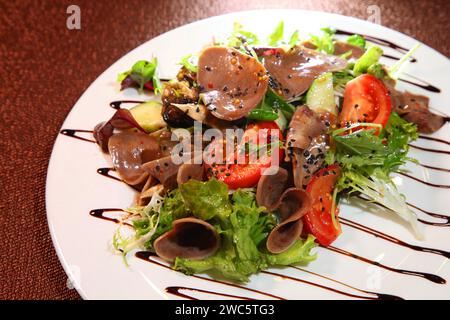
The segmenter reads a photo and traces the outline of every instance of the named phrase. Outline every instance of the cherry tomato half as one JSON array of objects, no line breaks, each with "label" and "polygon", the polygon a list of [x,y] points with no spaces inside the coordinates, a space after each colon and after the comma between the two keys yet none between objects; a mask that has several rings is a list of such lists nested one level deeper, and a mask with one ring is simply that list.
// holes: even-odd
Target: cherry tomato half
[{"label": "cherry tomato half", "polygon": [[[339,121],[342,128],[353,123],[362,122],[380,124],[385,127],[391,113],[391,100],[387,87],[377,78],[368,74],[364,74],[348,82],[345,88],[343,106],[342,110],[339,116]],[[375,134],[379,134],[379,130],[377,130]]]},{"label": "cherry tomato half", "polygon": [[[307,212],[303,218],[307,231],[313,234],[321,245],[328,246],[340,235],[341,229],[338,222],[338,229],[334,226],[331,215],[332,201],[332,196],[335,185],[340,175],[340,168],[338,164],[334,164],[318,171],[308,185],[306,191],[311,197],[312,203],[311,209]],[[338,209],[337,206],[334,213],[336,218],[338,214]]]}]

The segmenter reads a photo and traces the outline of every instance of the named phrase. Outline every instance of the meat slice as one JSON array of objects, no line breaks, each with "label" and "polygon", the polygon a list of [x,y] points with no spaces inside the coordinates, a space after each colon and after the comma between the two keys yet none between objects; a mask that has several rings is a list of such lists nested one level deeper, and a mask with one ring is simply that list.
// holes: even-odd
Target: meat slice
[{"label": "meat slice", "polygon": [[294,98],[302,94],[308,90],[314,80],[322,74],[326,72],[331,72],[346,69],[347,61],[338,57],[321,53],[303,46],[298,46],[287,50],[280,48],[273,49],[264,51],[262,55],[262,60],[263,64],[269,73],[272,79],[271,85],[273,89],[283,96],[287,100]]},{"label": "meat slice", "polygon": [[291,120],[286,138],[287,144],[287,154],[291,157],[293,170],[294,185],[298,188],[305,189],[312,175],[321,168],[325,157],[325,153],[328,148],[328,136],[324,133],[328,130],[325,122],[329,122],[325,116],[325,121],[317,114],[304,105],[298,107]]},{"label": "meat slice", "polygon": [[429,98],[425,96],[413,94],[407,91],[403,92],[391,89],[391,96],[394,107],[394,111],[406,120],[417,125],[419,132],[429,134],[439,130],[446,122],[450,121],[449,117],[437,115],[429,111]]},{"label": "meat slice", "polygon": [[296,148],[292,150],[292,163],[293,169],[294,185],[298,188],[306,189],[307,185],[315,173],[323,166],[325,158],[325,154],[329,147],[329,139],[328,135],[323,134],[313,138],[309,146],[304,150]]},{"label": "meat slice", "polygon": [[177,175],[177,184],[179,185],[187,182],[192,179],[194,180],[203,181],[204,173],[204,168],[203,164],[196,164],[194,163],[190,164],[186,163],[187,164],[182,164],[179,169]]},{"label": "meat slice", "polygon": [[127,184],[136,185],[145,182],[149,174],[143,170],[142,165],[160,157],[160,151],[158,143],[155,138],[141,132],[135,132],[126,131],[114,134],[108,139],[108,148],[114,168],[116,169],[119,175]]},{"label": "meat slice", "polygon": [[264,66],[256,59],[232,48],[226,47],[213,46],[206,49],[202,52],[199,58],[197,80],[199,85],[203,90],[201,96],[205,104],[215,117],[229,121],[239,119],[247,115],[252,109],[256,107],[263,98],[266,92],[268,85],[268,78]]},{"label": "meat slice", "polygon": [[310,109],[305,104],[297,108],[290,122],[288,131],[286,139],[288,148],[298,148],[303,149],[307,148],[310,144],[312,139],[326,131],[326,127],[324,123],[315,112]]},{"label": "meat slice", "polygon": [[365,51],[363,48],[341,41],[335,41],[334,44],[334,55],[341,55],[351,51],[351,55],[348,57],[351,58],[357,59],[363,55]]},{"label": "meat slice", "polygon": [[142,167],[143,170],[155,178],[168,189],[172,189],[176,188],[177,184],[177,176],[179,168],[183,164],[177,164],[172,161],[172,156],[168,156],[149,162],[145,163]]},{"label": "meat slice", "polygon": [[280,197],[285,190],[287,186],[288,180],[288,171],[282,168],[279,168],[276,174],[270,175],[263,175],[260,179],[257,186],[256,197],[256,201],[259,206],[263,206],[269,211],[274,211],[279,204]]},{"label": "meat slice", "polygon": [[300,237],[303,226],[301,219],[306,212],[310,209],[311,203],[309,195],[303,190],[296,188],[290,188],[283,193],[278,203],[277,208],[281,222],[270,232],[267,241],[266,246],[269,251],[273,253],[279,253],[286,250]]},{"label": "meat slice", "polygon": [[173,261],[176,257],[194,260],[198,260],[206,258],[214,254],[219,247],[220,243],[219,235],[213,226],[207,222],[193,217],[189,217],[176,220],[173,223],[173,229],[162,235],[154,241],[154,248],[158,256],[168,261]]}]

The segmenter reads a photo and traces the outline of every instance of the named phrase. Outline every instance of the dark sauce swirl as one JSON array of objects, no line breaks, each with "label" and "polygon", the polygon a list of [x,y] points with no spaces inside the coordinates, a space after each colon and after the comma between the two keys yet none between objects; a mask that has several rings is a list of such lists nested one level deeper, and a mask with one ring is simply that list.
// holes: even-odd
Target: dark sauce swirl
[{"label": "dark sauce swirl", "polygon": [[96,141],[92,139],[85,138],[81,136],[77,135],[77,133],[88,133],[92,134],[93,132],[92,130],[74,129],[63,129],[59,132],[62,134],[76,139],[88,142],[95,143],[96,143]]},{"label": "dark sauce swirl", "polygon": [[138,100],[119,100],[111,102],[110,103],[110,107],[117,110],[120,109],[122,104],[130,104],[128,103],[137,104],[143,103],[146,101]]},{"label": "dark sauce swirl", "polygon": [[425,252],[440,255],[450,259],[450,252],[442,250],[419,246],[410,244],[405,242],[401,240],[386,234],[379,231],[363,225],[348,219],[341,217],[339,219],[342,224],[361,231],[372,235],[398,245],[412,249],[416,251]]},{"label": "dark sauce swirl", "polygon": [[117,181],[123,182],[123,180],[117,177],[110,174],[111,171],[116,171],[115,168],[107,167],[103,167],[105,168],[101,168],[97,169],[97,173],[99,173],[101,175]]},{"label": "dark sauce swirl", "polygon": [[402,172],[398,172],[398,174],[414,180],[428,186],[436,188],[450,189],[450,185],[445,185],[432,183],[421,179],[410,175],[406,173]]},{"label": "dark sauce swirl", "polygon": [[380,263],[377,261],[372,260],[333,246],[323,247],[321,247],[339,254],[344,255],[363,262],[374,265],[381,268],[394,272],[406,275],[409,275],[423,278],[437,284],[445,284],[446,280],[441,277],[437,275],[432,274],[423,272],[407,270],[394,268]]}]

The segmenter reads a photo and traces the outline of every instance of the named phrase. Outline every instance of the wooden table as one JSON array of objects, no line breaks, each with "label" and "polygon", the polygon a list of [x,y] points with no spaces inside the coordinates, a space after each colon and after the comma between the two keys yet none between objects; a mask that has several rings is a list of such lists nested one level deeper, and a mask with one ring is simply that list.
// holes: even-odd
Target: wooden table
[{"label": "wooden table", "polygon": [[[320,1],[259,0],[183,1],[158,0],[150,1],[27,1],[0,1],[0,62],[1,78],[0,95],[1,99],[0,112],[2,131],[0,142],[1,232],[0,236],[2,240],[0,298],[5,299],[79,299],[77,292],[67,287],[67,279],[54,250],[47,224],[45,208],[45,181],[48,162],[53,144],[63,120],[81,94],[100,73],[119,58],[143,42],[171,29],[199,19],[240,10],[267,8],[296,8],[325,11],[366,19],[371,15],[369,5],[378,5],[381,15],[381,24],[407,34],[433,47],[445,55],[450,56],[449,25],[450,1],[375,0],[365,1],[326,0]],[[74,3],[81,8],[81,30],[68,30],[66,26],[67,7]]]}]

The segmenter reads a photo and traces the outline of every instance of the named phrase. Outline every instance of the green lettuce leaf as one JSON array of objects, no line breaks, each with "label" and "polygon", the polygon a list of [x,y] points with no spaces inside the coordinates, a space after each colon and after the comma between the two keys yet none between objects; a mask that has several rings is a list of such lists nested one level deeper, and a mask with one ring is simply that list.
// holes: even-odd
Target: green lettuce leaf
[{"label": "green lettuce leaf", "polygon": [[209,220],[215,217],[223,219],[227,218],[231,212],[231,206],[228,199],[228,188],[226,184],[220,182],[214,178],[206,182],[192,180],[179,186],[180,194],[187,209],[192,212],[193,215],[203,220]]},{"label": "green lettuce leaf", "polygon": [[314,260],[316,256],[310,254],[311,249],[316,246],[313,235],[304,240],[300,239],[285,252],[278,254],[268,253],[264,246],[268,235],[276,224],[276,220],[274,216],[265,212],[263,207],[257,207],[254,193],[250,191],[237,190],[232,196],[232,211],[229,217],[229,225],[224,228],[222,224],[217,226],[222,238],[221,248],[211,257],[201,260],[192,260],[177,258],[174,265],[175,269],[188,274],[207,272],[219,275],[228,279],[239,282],[247,282],[250,275],[254,274],[271,266],[280,265],[287,265],[297,263],[305,263]]}]

